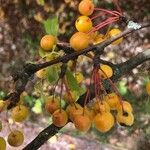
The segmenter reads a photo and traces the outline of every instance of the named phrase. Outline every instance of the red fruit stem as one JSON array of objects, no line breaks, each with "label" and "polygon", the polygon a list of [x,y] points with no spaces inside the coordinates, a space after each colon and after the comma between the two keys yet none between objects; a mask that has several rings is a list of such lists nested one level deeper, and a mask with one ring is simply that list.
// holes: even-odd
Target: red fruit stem
[{"label": "red fruit stem", "polygon": [[107,19],[101,23],[97,25],[92,29],[91,29],[89,33],[94,32],[107,25],[117,21],[119,18],[117,17],[112,17]]},{"label": "red fruit stem", "polygon": [[102,12],[92,17],[91,20],[93,20],[106,14],[108,14],[106,12]]},{"label": "red fruit stem", "polygon": [[123,104],[122,96],[121,95],[118,90],[116,86],[112,81],[110,78],[109,79],[107,75],[100,67],[100,70],[104,73],[107,78],[113,89],[116,93],[118,95],[121,106],[123,111],[124,111]]},{"label": "red fruit stem", "polygon": [[115,16],[118,17],[120,16],[114,12],[113,11],[101,8],[94,8],[95,11],[102,11]]}]

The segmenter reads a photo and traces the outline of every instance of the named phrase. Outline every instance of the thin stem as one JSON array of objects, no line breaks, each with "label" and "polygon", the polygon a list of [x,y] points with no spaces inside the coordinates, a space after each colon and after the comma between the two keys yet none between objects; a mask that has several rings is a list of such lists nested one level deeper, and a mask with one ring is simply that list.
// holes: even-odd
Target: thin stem
[{"label": "thin stem", "polygon": [[91,20],[93,20],[106,14],[108,14],[106,12],[102,12],[92,17]]},{"label": "thin stem", "polygon": [[113,1],[116,6],[118,11],[122,14],[121,8],[120,7],[118,3],[118,0],[113,0]]},{"label": "thin stem", "polygon": [[94,32],[105,26],[114,22],[118,21],[119,18],[117,17],[112,17],[105,20],[105,21],[97,25],[91,30],[90,29],[90,33],[93,32]]},{"label": "thin stem", "polygon": [[119,15],[109,10],[101,8],[94,8],[95,11],[102,11],[115,16],[118,17],[119,17]]},{"label": "thin stem", "polygon": [[61,78],[61,84],[60,89],[61,87],[60,96],[60,113],[62,110],[62,97],[63,85],[63,78]]},{"label": "thin stem", "polygon": [[122,96],[121,95],[117,88],[110,78],[109,79],[107,75],[100,67],[100,70],[104,73],[112,87],[116,93],[118,95],[121,106],[123,111],[124,111],[123,104]]},{"label": "thin stem", "polygon": [[55,91],[57,86],[60,79],[59,77],[55,84],[53,91],[53,97],[52,102],[54,102],[55,95]]}]

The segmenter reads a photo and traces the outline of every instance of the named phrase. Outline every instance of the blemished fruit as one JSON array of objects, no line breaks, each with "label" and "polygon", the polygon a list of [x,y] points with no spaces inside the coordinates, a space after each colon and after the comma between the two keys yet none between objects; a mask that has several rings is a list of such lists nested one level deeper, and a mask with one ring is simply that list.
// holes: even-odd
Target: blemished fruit
[{"label": "blemished fruit", "polygon": [[99,131],[103,133],[107,132],[113,127],[114,123],[114,119],[113,115],[109,112],[105,112],[107,113],[99,113],[95,116],[94,120],[95,128]]},{"label": "blemished fruit", "polygon": [[116,110],[117,108],[118,102],[119,104],[119,99],[117,94],[115,93],[111,93],[107,94],[104,98],[105,100],[109,105],[111,110]]},{"label": "blemished fruit", "polygon": [[76,29],[80,32],[85,32],[85,33],[90,31],[92,28],[92,22],[90,18],[86,16],[81,16],[76,20],[75,25]]},{"label": "blemished fruit", "polygon": [[42,69],[36,72],[36,76],[41,79],[46,77],[47,73],[47,69],[45,68],[43,69]]},{"label": "blemished fruit", "polygon": [[22,105],[19,105],[15,107],[12,109],[12,116],[13,120],[17,122],[21,122],[25,120],[28,116],[29,115],[28,108],[26,106]]},{"label": "blemished fruit", "polygon": [[94,105],[94,109],[96,113],[102,112],[100,113],[106,112],[110,112],[110,107],[106,101],[97,100]]},{"label": "blemished fruit", "polygon": [[4,138],[2,137],[0,137],[0,150],[6,150],[6,142]]},{"label": "blemished fruit", "polygon": [[123,126],[129,126],[133,125],[134,121],[134,117],[132,113],[128,113],[118,112],[116,116],[116,119],[119,124]]},{"label": "blemished fruit", "polygon": [[88,47],[89,43],[89,39],[87,34],[82,32],[76,32],[75,35],[74,33],[70,39],[70,46],[76,51],[80,51]]},{"label": "blemished fruit", "polygon": [[[110,38],[115,36],[121,33],[121,31],[119,29],[115,28],[113,29],[111,29],[108,33],[108,34]],[[118,38],[120,39],[116,40],[111,44],[116,45],[117,45],[121,43],[123,40],[123,38]]]},{"label": "blemished fruit", "polygon": [[[133,112],[133,109],[131,105],[128,101],[122,101],[118,103],[116,107],[118,112],[122,112],[123,111],[129,113]],[[122,107],[123,107],[123,108],[122,109]]]},{"label": "blemished fruit", "polygon": [[52,35],[46,35],[44,36],[43,36],[40,42],[40,45],[43,50],[47,51],[51,51],[54,45],[56,45],[56,38]]},{"label": "blemished fruit", "polygon": [[76,79],[78,84],[80,84],[84,79],[84,77],[82,73],[80,72],[76,72],[74,75],[74,76]]},{"label": "blemished fruit", "polygon": [[150,94],[150,80],[146,85],[146,91],[148,94],[149,96]]},{"label": "blemished fruit", "polygon": [[73,121],[74,121],[74,119],[76,115],[80,115],[83,114],[83,110],[82,106],[78,105],[80,104],[75,103],[74,104],[68,105],[66,109],[66,111],[68,114],[70,120]]},{"label": "blemished fruit", "polygon": [[76,102],[78,98],[77,93],[76,91],[70,91],[70,93],[65,93],[64,95],[64,99],[67,103],[71,104],[70,103]]},{"label": "blemished fruit", "polygon": [[53,112],[60,108],[60,102],[58,98],[54,98],[53,100],[53,96],[52,96],[48,98],[45,104],[45,108],[47,111],[48,112],[51,114],[55,113]]},{"label": "blemished fruit", "polygon": [[112,77],[113,73],[113,71],[111,67],[107,65],[100,65],[99,73],[103,79],[106,79]]},{"label": "blemished fruit", "polygon": [[65,110],[61,109],[62,110],[59,109],[55,111],[52,115],[52,120],[54,125],[58,127],[62,127],[65,126],[68,121],[68,115]]},{"label": "blemished fruit", "polygon": [[94,10],[94,5],[92,1],[90,0],[82,0],[79,4],[78,8],[79,12],[83,15],[88,16],[92,14]]},{"label": "blemished fruit", "polygon": [[23,144],[24,140],[24,136],[22,132],[18,130],[13,130],[15,131],[10,132],[8,136],[7,143],[8,141],[9,145],[16,147],[18,147]]},{"label": "blemished fruit", "polygon": [[73,122],[76,128],[81,131],[86,132],[90,129],[91,125],[91,121],[89,117],[86,115],[77,115],[74,119],[74,121]]}]

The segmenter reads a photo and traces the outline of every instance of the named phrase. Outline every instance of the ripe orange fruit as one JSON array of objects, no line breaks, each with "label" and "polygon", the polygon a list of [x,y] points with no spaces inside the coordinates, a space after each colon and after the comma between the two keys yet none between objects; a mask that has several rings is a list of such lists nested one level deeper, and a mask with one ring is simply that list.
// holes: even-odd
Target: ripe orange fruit
[{"label": "ripe orange fruit", "polygon": [[113,71],[111,67],[107,65],[100,65],[99,73],[103,79],[106,79],[112,77],[113,73]]},{"label": "ripe orange fruit", "polygon": [[68,116],[66,112],[66,111],[58,109],[58,110],[55,111],[52,115],[52,120],[54,125],[58,127],[62,127],[65,126],[68,121]]},{"label": "ripe orange fruit", "polygon": [[49,98],[47,99],[45,104],[45,108],[47,111],[48,112],[51,114],[55,113],[53,112],[60,108],[60,102],[58,98],[54,98],[54,100],[52,95],[51,97],[47,97]]},{"label": "ripe orange fruit", "polygon": [[4,138],[2,137],[0,137],[0,150],[6,150],[6,142]]},{"label": "ripe orange fruit", "polygon": [[91,121],[87,115],[76,115],[73,122],[76,128],[81,131],[86,132],[90,129],[91,125]]},{"label": "ripe orange fruit", "polygon": [[21,122],[25,120],[28,116],[29,115],[28,108],[26,106],[22,105],[19,105],[15,107],[12,109],[12,116],[13,120],[17,122]]},{"label": "ripe orange fruit", "polygon": [[76,32],[75,35],[74,33],[70,39],[70,46],[76,51],[80,51],[88,47],[89,43],[89,39],[87,34],[82,32]]},{"label": "ripe orange fruit", "polygon": [[11,132],[10,133],[8,136],[7,143],[8,141],[9,145],[16,147],[19,147],[21,144],[22,146],[22,144],[24,141],[24,136],[22,132],[18,130],[15,130]]},{"label": "ripe orange fruit", "polygon": [[92,1],[90,0],[82,0],[79,4],[78,8],[79,12],[83,15],[88,16],[92,14],[94,10],[94,5]]},{"label": "ripe orange fruit", "polygon": [[47,51],[51,51],[54,45],[56,45],[56,38],[52,35],[46,35],[44,36],[43,36],[40,42],[40,45],[43,50]]},{"label": "ripe orange fruit", "polygon": [[[113,29],[108,32],[108,35],[110,38],[115,36],[121,33],[121,31],[119,29],[115,28]],[[121,43],[123,40],[123,38],[119,38],[119,39],[115,41],[111,44],[116,45],[117,45]]]},{"label": "ripe orange fruit", "polygon": [[[123,110],[128,113],[131,112],[133,112],[133,109],[131,105],[128,101],[122,101],[122,104],[119,102],[116,107],[118,112],[122,112]],[[123,105],[123,109],[122,111],[122,107]]]},{"label": "ripe orange fruit", "polygon": [[104,97],[105,101],[109,104],[110,108],[110,109],[115,110],[117,109],[117,104],[118,106],[119,100],[118,95],[115,93],[110,93],[108,94]]},{"label": "ripe orange fruit", "polygon": [[81,16],[76,20],[75,25],[76,29],[80,32],[85,32],[85,33],[90,31],[92,28],[92,22],[90,18],[86,16]]},{"label": "ripe orange fruit", "polygon": [[125,113],[125,114],[122,112],[118,112],[116,116],[116,119],[119,124],[125,126],[129,126],[133,125],[134,121],[134,117],[132,113]]},{"label": "ripe orange fruit", "polygon": [[108,131],[113,127],[114,123],[114,119],[113,115],[109,112],[104,112],[106,113],[99,113],[95,116],[94,121],[95,127],[98,131],[103,132],[103,133]]},{"label": "ripe orange fruit", "polygon": [[75,104],[71,104],[67,106],[66,111],[68,114],[70,120],[73,121],[76,115],[80,115],[83,114],[83,110],[82,106],[81,106],[77,103],[73,103]]},{"label": "ripe orange fruit", "polygon": [[148,94],[149,96],[150,94],[150,80],[146,85],[146,91]]},{"label": "ripe orange fruit", "polygon": [[94,109],[96,113],[102,112],[100,113],[105,112],[110,112],[110,108],[107,102],[105,101],[103,101],[97,100],[94,105]]}]

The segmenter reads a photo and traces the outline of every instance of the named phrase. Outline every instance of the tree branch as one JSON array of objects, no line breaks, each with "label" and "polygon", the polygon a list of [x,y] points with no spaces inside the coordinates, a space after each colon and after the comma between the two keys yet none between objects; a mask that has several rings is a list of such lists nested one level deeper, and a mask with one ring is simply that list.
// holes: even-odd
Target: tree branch
[{"label": "tree branch", "polygon": [[[134,68],[146,61],[150,61],[150,49],[149,49],[131,58],[127,61],[123,63],[119,64],[111,64],[112,68],[113,68],[114,74],[112,78],[112,79],[114,82],[118,80],[118,79],[124,75],[129,73],[129,71],[130,71]],[[58,133],[61,128],[56,127],[54,124],[52,124],[49,126],[41,132],[40,131],[39,135],[32,141],[22,150],[36,150],[40,147],[51,137],[57,133]],[[82,106],[84,105],[84,101],[85,99],[86,93],[79,98],[78,103],[82,105]],[[94,97],[94,92],[91,92],[91,99],[95,98]],[[105,63],[109,63],[107,62],[105,61]],[[108,88],[107,86],[106,89]],[[100,61],[101,63],[101,60]]]},{"label": "tree branch", "polygon": [[[129,34],[136,31],[146,27],[150,27],[150,23],[143,23],[140,28],[135,30],[136,29],[128,29],[113,38],[107,40],[99,44],[90,46],[89,47],[85,49],[80,52],[74,52],[58,58],[54,60],[40,64],[26,64],[23,69],[16,74],[14,78],[14,81],[16,81],[16,84],[14,92],[7,95],[4,99],[4,100],[8,100],[9,98],[10,103],[7,108],[8,109],[14,107],[19,100],[20,93],[21,94],[24,90],[26,85],[30,78],[31,77],[32,77],[35,72],[46,67],[50,66],[54,64],[60,63],[60,62],[64,63],[70,60],[72,60],[76,58],[80,55],[83,55],[89,52],[90,51],[99,51],[99,54],[103,53],[105,47],[106,47],[116,40]],[[65,43],[58,43],[57,47],[64,49],[64,50],[68,50],[73,51],[69,44]]]}]

